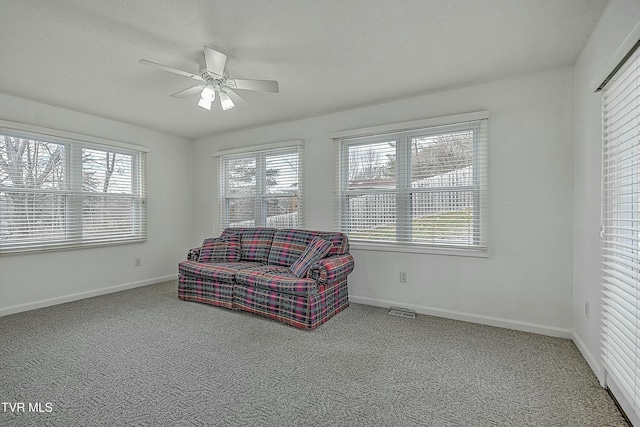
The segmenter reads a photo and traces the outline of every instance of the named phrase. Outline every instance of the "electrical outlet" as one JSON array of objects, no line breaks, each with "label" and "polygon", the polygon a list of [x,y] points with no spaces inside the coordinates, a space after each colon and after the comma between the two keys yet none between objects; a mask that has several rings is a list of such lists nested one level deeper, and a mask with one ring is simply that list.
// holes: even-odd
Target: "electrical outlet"
[{"label": "electrical outlet", "polygon": [[407,272],[401,270],[399,275],[399,279],[401,283],[408,283],[407,274]]},{"label": "electrical outlet", "polygon": [[141,266],[141,259],[139,258],[135,258],[135,263],[133,264],[137,267]]},{"label": "electrical outlet", "polygon": [[585,300],[585,305],[584,310],[586,318],[590,318],[590,302],[587,300]]}]

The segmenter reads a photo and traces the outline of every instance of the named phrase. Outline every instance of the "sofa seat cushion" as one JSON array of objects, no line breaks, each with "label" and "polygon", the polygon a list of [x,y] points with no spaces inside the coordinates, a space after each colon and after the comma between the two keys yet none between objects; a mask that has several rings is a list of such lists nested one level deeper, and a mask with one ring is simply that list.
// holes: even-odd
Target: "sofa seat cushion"
[{"label": "sofa seat cushion", "polygon": [[245,269],[250,269],[258,267],[263,264],[255,262],[224,262],[204,263],[193,261],[183,261],[179,263],[179,273],[185,276],[206,279],[214,282],[235,284],[236,273]]},{"label": "sofa seat cushion", "polygon": [[236,282],[241,285],[263,288],[292,295],[313,295],[317,294],[318,290],[317,284],[314,280],[305,278],[299,278],[294,275],[288,267],[271,265],[264,266],[242,270],[237,272],[236,277]]}]

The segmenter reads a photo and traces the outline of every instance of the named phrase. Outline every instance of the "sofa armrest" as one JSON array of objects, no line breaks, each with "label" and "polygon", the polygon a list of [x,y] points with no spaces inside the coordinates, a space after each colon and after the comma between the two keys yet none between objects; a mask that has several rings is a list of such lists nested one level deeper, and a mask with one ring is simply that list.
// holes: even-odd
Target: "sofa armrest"
[{"label": "sofa armrest", "polygon": [[198,261],[200,253],[201,247],[196,247],[198,248],[193,248],[188,251],[187,256],[187,260],[190,261]]},{"label": "sofa armrest", "polygon": [[315,279],[319,285],[330,284],[346,278],[354,269],[354,260],[351,254],[344,254],[325,258],[312,265],[307,274],[307,278]]}]

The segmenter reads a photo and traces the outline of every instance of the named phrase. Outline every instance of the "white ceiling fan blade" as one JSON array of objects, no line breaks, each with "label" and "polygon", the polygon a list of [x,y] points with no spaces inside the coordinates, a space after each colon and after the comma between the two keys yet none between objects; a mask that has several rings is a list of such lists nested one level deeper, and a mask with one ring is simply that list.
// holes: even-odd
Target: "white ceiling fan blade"
[{"label": "white ceiling fan blade", "polygon": [[178,92],[171,95],[170,94],[171,97],[180,98],[186,98],[200,94],[203,89],[204,89],[205,85],[198,85]]},{"label": "white ceiling fan blade", "polygon": [[244,108],[248,106],[249,104],[239,95],[228,87],[225,87],[224,90],[227,93],[234,103],[236,107]]},{"label": "white ceiling fan blade", "polygon": [[150,61],[143,59],[139,60],[140,65],[141,64],[150,66],[175,74],[194,79],[200,81],[205,81],[201,76],[191,73],[176,69],[160,64]]},{"label": "white ceiling fan blade", "polygon": [[204,46],[204,51],[206,67],[209,72],[220,78],[223,76],[224,70],[226,64],[227,56],[219,52],[208,47]]},{"label": "white ceiling fan blade", "polygon": [[229,87],[235,89],[257,91],[277,93],[279,92],[279,86],[277,81],[265,80],[234,79],[230,79],[225,82]]}]

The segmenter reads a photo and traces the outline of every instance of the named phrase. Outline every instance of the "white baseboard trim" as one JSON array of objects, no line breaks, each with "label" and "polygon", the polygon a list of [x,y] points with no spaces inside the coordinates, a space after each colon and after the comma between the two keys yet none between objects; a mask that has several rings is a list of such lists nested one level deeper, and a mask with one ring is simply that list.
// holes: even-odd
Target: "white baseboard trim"
[{"label": "white baseboard trim", "polygon": [[602,364],[594,356],[589,350],[580,337],[573,329],[572,334],[572,338],[574,343],[594,373],[599,382],[602,387],[605,387],[605,381],[604,370]]},{"label": "white baseboard trim", "polygon": [[348,295],[351,302],[387,308],[391,306],[401,307],[414,310],[416,313],[481,324],[534,333],[561,338],[572,339],[572,331],[568,329],[500,318],[449,310],[403,303],[396,301],[383,300],[372,298],[353,295]]},{"label": "white baseboard trim", "polygon": [[175,274],[166,276],[159,277],[108,287],[57,297],[37,301],[1,308],[0,309],[0,317],[17,313],[69,302],[93,297],[140,287],[177,279],[178,275]]}]

